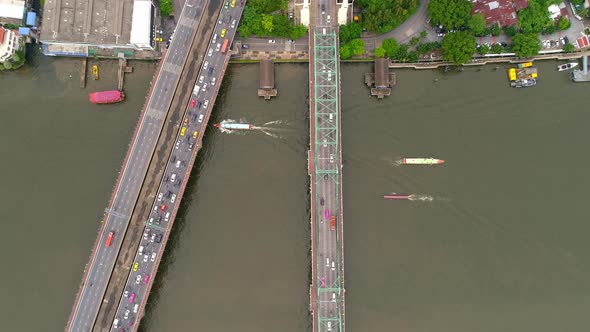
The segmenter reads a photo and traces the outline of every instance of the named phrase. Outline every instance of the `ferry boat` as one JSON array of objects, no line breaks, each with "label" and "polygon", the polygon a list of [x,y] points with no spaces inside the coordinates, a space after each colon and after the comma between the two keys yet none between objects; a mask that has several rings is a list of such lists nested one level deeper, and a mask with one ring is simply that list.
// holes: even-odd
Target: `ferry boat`
[{"label": "ferry boat", "polygon": [[560,65],[557,67],[558,71],[564,71],[569,69],[574,68],[578,66],[578,63],[568,63]]},{"label": "ferry boat", "polygon": [[124,100],[125,95],[122,91],[116,90],[109,90],[105,91],[94,92],[89,94],[89,99],[91,103],[98,104],[103,104],[116,103]]}]

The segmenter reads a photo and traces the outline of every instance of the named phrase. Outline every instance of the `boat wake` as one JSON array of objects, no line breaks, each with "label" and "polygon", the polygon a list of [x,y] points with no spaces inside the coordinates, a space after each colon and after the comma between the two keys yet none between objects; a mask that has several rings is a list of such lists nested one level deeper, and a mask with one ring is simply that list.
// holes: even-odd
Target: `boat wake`
[{"label": "boat wake", "polygon": [[408,199],[411,201],[433,201],[435,197],[427,195],[411,194]]}]

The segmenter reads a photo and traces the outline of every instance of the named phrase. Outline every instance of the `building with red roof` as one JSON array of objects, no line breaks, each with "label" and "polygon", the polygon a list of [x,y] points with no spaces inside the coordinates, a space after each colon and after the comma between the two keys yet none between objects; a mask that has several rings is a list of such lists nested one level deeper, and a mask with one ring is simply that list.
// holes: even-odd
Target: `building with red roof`
[{"label": "building with red roof", "polygon": [[528,0],[474,0],[471,14],[479,13],[483,15],[487,25],[497,24],[502,27],[514,25],[518,24],[517,11],[528,6]]}]

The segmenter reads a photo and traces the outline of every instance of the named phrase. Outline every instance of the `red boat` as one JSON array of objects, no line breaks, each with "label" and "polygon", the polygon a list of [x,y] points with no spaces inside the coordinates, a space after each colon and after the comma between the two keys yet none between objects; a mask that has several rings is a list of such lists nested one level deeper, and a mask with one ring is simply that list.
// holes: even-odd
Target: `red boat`
[{"label": "red boat", "polygon": [[122,91],[116,90],[109,90],[105,91],[94,92],[89,94],[89,99],[91,103],[98,104],[103,104],[116,103],[124,100],[125,95]]}]

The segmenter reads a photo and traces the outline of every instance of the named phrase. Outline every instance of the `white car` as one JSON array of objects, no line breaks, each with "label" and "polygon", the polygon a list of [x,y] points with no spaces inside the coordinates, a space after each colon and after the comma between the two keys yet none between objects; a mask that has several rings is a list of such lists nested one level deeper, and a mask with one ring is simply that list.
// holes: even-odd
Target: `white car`
[{"label": "white car", "polygon": [[141,275],[137,275],[136,278],[136,284],[139,284],[141,280]]},{"label": "white car", "polygon": [[203,69],[206,70],[207,70],[209,64],[208,61],[205,61],[203,65]]},{"label": "white car", "polygon": [[203,107],[205,110],[208,106],[209,100],[205,100],[203,106]]},{"label": "white car", "polygon": [[176,194],[173,194],[170,200],[171,203],[174,203],[176,198]]},{"label": "white car", "polygon": [[181,162],[179,159],[176,163],[176,168],[179,168],[181,166]]},{"label": "white car", "polygon": [[156,257],[156,253],[152,253],[151,257],[151,261],[154,262]]},{"label": "white car", "polygon": [[128,297],[129,293],[129,291],[127,290],[125,290],[123,295],[124,297]]},{"label": "white car", "polygon": [[163,195],[163,193],[159,193],[158,197],[158,201],[162,201]]},{"label": "white car", "polygon": [[179,149],[179,147],[181,140],[179,139],[176,144],[175,147],[175,149]]},{"label": "white car", "polygon": [[213,53],[213,49],[211,47],[208,52],[208,56],[211,57]]},{"label": "white car", "polygon": [[129,318],[129,316],[130,310],[126,310],[124,316],[124,318],[125,320]]},{"label": "white car", "polygon": [[203,92],[207,91],[208,83],[204,83],[203,86],[202,91],[205,91]]},{"label": "white car", "polygon": [[204,80],[204,76],[203,75],[199,77],[199,83],[201,83],[202,84]]},{"label": "white car", "polygon": [[147,262],[148,260],[148,255],[146,255],[148,254],[144,255],[143,262]]},{"label": "white car", "polygon": [[170,216],[170,212],[167,212],[165,216],[165,221],[169,221]]},{"label": "white car", "polygon": [[236,22],[236,20],[234,19],[231,24],[231,27],[232,29],[235,28]]},{"label": "white car", "polygon": [[146,240],[148,239],[149,233],[147,232],[145,233],[144,234],[143,239]]},{"label": "white car", "polygon": [[[154,242],[156,235],[154,232],[151,237],[151,242]],[[147,255],[146,256],[147,258]]]},{"label": "white car", "polygon": [[202,123],[200,122],[202,122],[204,118],[204,114],[200,114],[198,120],[198,122]]},{"label": "white car", "polygon": [[220,51],[221,45],[219,42],[216,46],[216,51]]},{"label": "white car", "polygon": [[273,40],[269,40],[268,42],[269,44],[273,44],[277,41]]},{"label": "white car", "polygon": [[217,34],[214,34],[212,41],[212,43],[216,43],[217,39]]},{"label": "white car", "polygon": [[334,155],[332,154],[330,154],[330,163],[333,163],[334,161]]},{"label": "white car", "polygon": [[211,80],[210,84],[213,86],[214,86],[216,82],[216,78],[214,76]]}]

